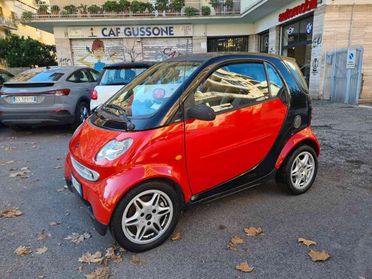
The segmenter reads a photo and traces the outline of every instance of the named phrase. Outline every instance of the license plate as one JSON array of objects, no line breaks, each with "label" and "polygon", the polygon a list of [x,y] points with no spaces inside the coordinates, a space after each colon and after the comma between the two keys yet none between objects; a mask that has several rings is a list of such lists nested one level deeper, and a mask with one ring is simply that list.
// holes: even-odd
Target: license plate
[{"label": "license plate", "polygon": [[35,96],[13,96],[12,99],[12,103],[16,104],[25,103],[36,103],[37,101],[37,97]]},{"label": "license plate", "polygon": [[81,185],[76,179],[73,175],[72,177],[72,185],[81,197],[82,197],[82,189]]}]

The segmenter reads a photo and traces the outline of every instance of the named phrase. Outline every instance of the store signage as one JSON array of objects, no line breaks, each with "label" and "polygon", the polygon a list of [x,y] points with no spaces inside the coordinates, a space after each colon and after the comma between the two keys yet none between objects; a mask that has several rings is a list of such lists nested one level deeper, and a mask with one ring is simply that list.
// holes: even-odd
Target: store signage
[{"label": "store signage", "polygon": [[282,22],[303,14],[317,8],[318,0],[306,0],[304,3],[293,8],[287,10],[279,15],[279,22]]},{"label": "store signage", "polygon": [[72,27],[68,29],[69,38],[127,38],[160,37],[179,37],[192,36],[192,25],[150,25],[148,26],[113,26],[91,27]]},{"label": "store signage", "polygon": [[356,50],[354,49],[348,49],[347,56],[346,68],[349,69],[354,69],[356,65]]}]

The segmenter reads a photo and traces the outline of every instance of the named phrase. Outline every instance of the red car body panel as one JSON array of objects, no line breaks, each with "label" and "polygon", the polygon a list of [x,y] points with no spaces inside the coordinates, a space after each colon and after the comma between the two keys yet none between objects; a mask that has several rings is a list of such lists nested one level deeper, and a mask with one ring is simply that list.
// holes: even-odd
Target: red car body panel
[{"label": "red car body panel", "polygon": [[272,146],[279,133],[285,119],[287,112],[287,107],[280,99],[274,99],[262,103],[217,115],[215,121],[190,120],[186,121],[186,148],[187,166],[190,183],[193,194],[199,193],[238,176],[254,167],[262,161]]},{"label": "red car body panel", "polygon": [[287,157],[290,152],[299,144],[307,140],[312,142],[316,152],[319,157],[320,151],[320,144],[310,126],[300,131],[294,135],[289,139],[284,147],[281,152],[276,162],[275,167],[276,170],[280,169],[281,166],[284,161]]},{"label": "red car body panel", "polygon": [[[105,130],[94,127],[87,120],[84,125],[71,140],[70,148],[70,152],[67,157],[65,168],[65,177],[71,180],[71,172],[83,186],[83,198],[91,204],[94,216],[97,220],[103,224],[109,224],[113,211],[120,200],[129,189],[141,182],[153,179],[166,179],[172,181],[176,185],[180,186],[185,202],[189,201],[191,197],[191,192],[189,186],[185,164],[184,143],[184,123],[177,123],[161,128],[141,132],[119,133],[115,131]],[[94,159],[99,150],[108,142],[113,139],[122,140],[128,137],[133,138],[133,144],[130,149],[117,160],[111,161],[105,159],[95,162]],[[70,157],[71,155],[79,162],[87,167],[97,171],[100,175],[100,179],[96,182],[87,181],[76,172],[72,166]],[[100,135],[96,136],[99,130]]]}]

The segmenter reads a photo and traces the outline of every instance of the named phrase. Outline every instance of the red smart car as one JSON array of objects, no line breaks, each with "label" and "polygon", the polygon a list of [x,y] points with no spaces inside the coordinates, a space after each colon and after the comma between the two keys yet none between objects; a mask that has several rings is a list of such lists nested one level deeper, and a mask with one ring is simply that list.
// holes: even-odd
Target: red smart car
[{"label": "red smart car", "polygon": [[153,66],[116,94],[90,116],[76,131],[71,139],[65,165],[65,178],[70,189],[77,193],[90,210],[97,231],[104,235],[108,227],[116,241],[128,250],[137,252],[147,250],[159,245],[169,237],[176,225],[181,209],[185,206],[216,198],[257,185],[274,176],[292,194],[302,194],[311,187],[316,177],[318,165],[317,160],[320,149],[319,143],[310,126],[312,108],[307,86],[296,63],[292,60],[278,56],[255,54],[214,54],[210,55],[197,55],[169,60]]}]

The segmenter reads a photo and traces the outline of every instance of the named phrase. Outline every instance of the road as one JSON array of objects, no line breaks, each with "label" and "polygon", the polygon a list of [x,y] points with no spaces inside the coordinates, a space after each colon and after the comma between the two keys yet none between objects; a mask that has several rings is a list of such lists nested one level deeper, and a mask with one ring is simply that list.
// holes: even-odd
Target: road
[{"label": "road", "polygon": [[[318,176],[312,190],[301,196],[289,196],[272,182],[214,202],[197,206],[183,212],[176,230],[182,234],[180,241],[167,241],[158,248],[139,254],[140,265],[130,263],[134,253],[125,252],[121,263],[107,262],[112,278],[372,278],[372,109],[316,101],[314,105],[313,127],[322,144]],[[95,232],[88,216],[73,194],[64,189],[63,162],[71,132],[66,128],[35,128],[19,132],[0,126],[0,211],[10,207],[18,207],[24,214],[15,218],[0,218],[0,278],[80,278],[96,269],[100,265],[79,263],[78,258],[86,252],[105,251],[113,242],[110,233],[103,237]],[[325,250],[332,256],[327,262],[313,262],[307,254],[310,249]],[[92,236],[78,244],[64,238],[74,232],[81,234],[87,232]],[[255,237],[245,236],[243,229],[248,226],[261,227],[265,234]],[[227,248],[228,240],[238,234],[244,241],[235,251]],[[13,252],[21,245],[30,246],[34,253],[24,256],[18,256]],[[251,273],[244,273],[235,269],[236,265],[246,260],[254,269]],[[29,169],[28,178],[8,176],[24,167]],[[316,241],[316,246],[307,247],[298,243],[299,236]],[[37,255],[36,249],[44,246],[49,249],[43,254]],[[44,239],[37,240],[44,229]],[[62,222],[52,227],[49,222]]]}]

